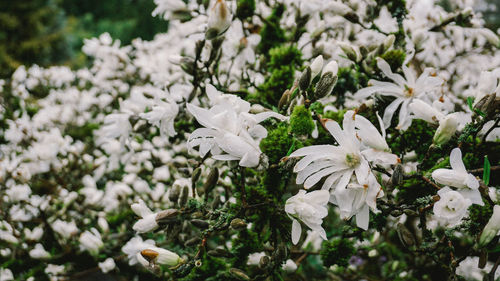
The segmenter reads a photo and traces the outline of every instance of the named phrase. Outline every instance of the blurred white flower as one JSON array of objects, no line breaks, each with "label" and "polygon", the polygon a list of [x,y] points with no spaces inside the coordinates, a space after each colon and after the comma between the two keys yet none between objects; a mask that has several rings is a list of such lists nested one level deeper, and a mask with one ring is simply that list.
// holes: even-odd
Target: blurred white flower
[{"label": "blurred white flower", "polygon": [[486,225],[483,230],[479,240],[479,245],[484,247],[486,245],[497,235],[500,229],[500,205],[495,205],[493,209],[493,213],[491,217]]},{"label": "blurred white flower", "polygon": [[123,246],[121,250],[127,255],[129,263],[129,265],[134,265],[138,263],[137,255],[143,250],[155,246],[155,241],[150,239],[143,241],[142,237],[137,236],[132,238]]},{"label": "blurred white flower", "polygon": [[99,267],[103,273],[107,273],[113,270],[116,266],[116,265],[113,258],[107,258],[105,261],[97,263]]},{"label": "blurred white flower", "polygon": [[300,238],[302,230],[301,224],[297,220],[301,221],[314,231],[318,232],[321,238],[325,240],[327,239],[325,230],[321,227],[322,219],[328,215],[328,209],[326,208],[329,198],[329,192],[326,190],[321,190],[313,191],[308,193],[304,190],[300,190],[297,194],[291,197],[286,201],[285,210],[288,215],[292,220],[292,240],[293,244],[297,244]]},{"label": "blurred white flower", "polygon": [[86,230],[85,232],[81,234],[79,240],[80,244],[80,248],[83,250],[87,250],[92,254],[97,254],[99,250],[104,244],[101,238],[101,236],[97,229],[93,228],[92,227],[90,231]]},{"label": "blurred white flower", "polygon": [[33,249],[29,252],[30,257],[34,258],[35,259],[46,259],[50,257],[50,255],[44,248],[42,244],[38,243],[37,243]]},{"label": "blurred white flower", "polygon": [[292,273],[296,271],[297,269],[297,265],[292,259],[288,259],[282,267],[283,270],[288,273]]},{"label": "blurred white flower", "polygon": [[167,102],[159,100],[155,101],[155,104],[150,112],[140,114],[140,117],[145,118],[151,124],[160,128],[160,133],[162,136],[171,137],[176,135],[174,124],[174,120],[178,113],[179,109],[178,105],[171,99],[167,99]]},{"label": "blurred white flower", "polygon": [[73,235],[79,232],[74,221],[68,222],[57,219],[56,221],[51,224],[52,229],[59,234],[65,238],[68,238]]}]

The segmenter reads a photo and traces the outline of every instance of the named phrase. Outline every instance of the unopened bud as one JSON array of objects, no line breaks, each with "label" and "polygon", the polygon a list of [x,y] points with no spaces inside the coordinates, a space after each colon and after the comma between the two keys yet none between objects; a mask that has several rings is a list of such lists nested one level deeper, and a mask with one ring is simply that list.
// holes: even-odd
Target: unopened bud
[{"label": "unopened bud", "polygon": [[320,55],[315,58],[310,67],[311,69],[311,79],[314,79],[321,71],[323,67],[323,57],[324,56]]},{"label": "unopened bud", "polygon": [[196,72],[196,66],[194,60],[190,58],[186,57],[182,57],[180,63],[181,69],[185,72],[190,75],[194,75]]},{"label": "unopened bud", "polygon": [[141,254],[148,262],[161,264],[169,266],[175,266],[182,262],[182,260],[177,254],[162,248],[155,247],[153,246],[152,248],[143,250],[142,249]]},{"label": "unopened bud", "polygon": [[486,114],[486,116],[490,115],[495,109],[498,106],[496,102],[496,94],[490,94],[483,97],[474,105],[474,109],[478,110]]},{"label": "unopened bud", "polygon": [[490,243],[492,239],[496,236],[500,229],[500,205],[495,205],[493,209],[493,213],[491,217],[483,230],[479,240],[479,247],[483,247]]},{"label": "unopened bud", "polygon": [[341,42],[338,43],[342,50],[351,61],[357,62],[358,60],[358,55],[355,49],[349,44]]},{"label": "unopened bud", "polygon": [[369,50],[364,46],[360,46],[360,52],[362,57],[365,58],[366,58],[369,52]]},{"label": "unopened bud", "polygon": [[179,212],[177,209],[169,209],[165,210],[158,212],[155,218],[157,224],[161,225],[168,224],[174,222],[178,220],[178,216]]},{"label": "unopened bud", "polygon": [[210,172],[206,181],[203,186],[203,189],[206,194],[207,194],[212,191],[215,186],[216,186],[219,178],[219,171],[217,167],[214,167]]},{"label": "unopened bud", "polygon": [[187,186],[183,186],[182,189],[181,194],[179,200],[179,206],[184,207],[186,204],[188,200],[189,196],[189,187]]},{"label": "unopened bud", "polygon": [[209,227],[209,223],[203,220],[197,219],[192,219],[191,221],[192,225],[196,227],[201,229],[205,229]]},{"label": "unopened bud", "polygon": [[224,0],[216,0],[215,4],[211,9],[209,13],[208,22],[208,29],[206,33],[206,39],[211,40],[220,35],[224,33],[229,27],[231,23],[231,13],[226,4]]},{"label": "unopened bud", "polygon": [[412,234],[403,224],[399,223],[397,225],[397,232],[400,240],[404,247],[410,247],[414,245],[415,245],[415,239]]},{"label": "unopened bud", "polygon": [[206,253],[210,256],[217,257],[224,257],[228,258],[232,256],[227,250],[221,248],[217,248],[213,250],[210,250]]},{"label": "unopened bud", "polygon": [[189,239],[183,244],[187,247],[192,246],[199,244],[202,240],[198,237],[194,237],[194,238]]},{"label": "unopened bud", "polygon": [[301,91],[305,91],[309,88],[311,81],[312,74],[311,73],[311,69],[312,68],[308,67],[303,71],[299,80],[299,88]]},{"label": "unopened bud", "polygon": [[448,142],[455,133],[457,129],[458,125],[457,117],[453,114],[448,114],[444,119],[440,121],[440,124],[434,135],[433,139],[433,143],[436,145],[442,145]]},{"label": "unopened bud", "polygon": [[344,18],[345,18],[349,21],[353,23],[359,23],[359,17],[355,12],[351,11],[344,14]]},{"label": "unopened bud", "polygon": [[193,171],[191,178],[192,184],[194,186],[195,186],[199,179],[201,174],[201,168],[199,167],[197,168]]},{"label": "unopened bud", "polygon": [[326,72],[328,73],[323,74],[316,86],[316,90],[314,96],[316,100],[324,97],[330,94],[332,91],[337,81],[338,77],[331,72]]},{"label": "unopened bud", "polygon": [[390,34],[390,35],[386,37],[383,44],[384,48],[384,51],[386,51],[393,46],[394,43],[396,38],[394,34]]},{"label": "unopened bud", "polygon": [[180,187],[176,185],[174,186],[172,186],[170,190],[169,195],[168,197],[171,202],[176,203],[179,198],[180,194]]},{"label": "unopened bud", "polygon": [[235,230],[239,230],[246,229],[247,225],[247,223],[241,219],[237,218],[236,218],[232,220],[230,224],[231,228],[233,228]]},{"label": "unopened bud", "polygon": [[291,95],[290,90],[287,89],[282,95],[279,101],[278,105],[278,109],[282,109],[286,104],[287,106],[290,100]]},{"label": "unopened bud", "polygon": [[250,280],[250,277],[243,271],[239,269],[235,268],[232,268],[228,271],[232,274],[231,275],[240,280]]},{"label": "unopened bud", "polygon": [[403,167],[401,164],[397,164],[395,168],[391,177],[391,182],[393,186],[399,186],[403,181],[403,176],[404,174]]}]

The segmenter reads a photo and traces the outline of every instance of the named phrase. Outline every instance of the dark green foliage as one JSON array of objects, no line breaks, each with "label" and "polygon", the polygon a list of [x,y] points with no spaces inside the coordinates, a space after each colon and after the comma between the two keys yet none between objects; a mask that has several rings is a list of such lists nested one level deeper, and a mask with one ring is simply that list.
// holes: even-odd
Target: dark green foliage
[{"label": "dark green foliage", "polygon": [[399,201],[410,203],[414,203],[416,197],[417,198],[424,197],[428,195],[435,195],[436,189],[427,183],[422,179],[418,177],[414,177],[406,180],[404,182],[399,188],[399,191],[396,197]]},{"label": "dark green foliage", "polygon": [[403,50],[399,49],[393,49],[395,50],[390,50],[381,55],[381,59],[382,57],[390,66],[392,71],[394,72],[402,66],[406,56],[406,54]]},{"label": "dark green foliage", "polygon": [[252,16],[253,16],[255,8],[256,5],[255,0],[237,0],[237,4],[236,17],[240,19],[241,20],[243,20]]},{"label": "dark green foliage", "polygon": [[[224,259],[212,257],[206,254],[201,259],[202,263],[200,267],[195,267],[191,270],[190,274],[183,278],[179,279],[183,281],[200,280],[221,280],[219,279],[214,279],[218,272],[225,271],[227,266],[227,264]],[[227,279],[230,280],[232,279]]]},{"label": "dark green foliage", "polygon": [[340,67],[337,74],[338,78],[337,84],[335,86],[333,92],[337,98],[336,102],[335,102],[337,106],[343,106],[345,99],[345,94],[348,92],[354,93],[361,87],[366,85],[368,81],[368,77],[364,73],[360,72],[348,67]]},{"label": "dark green foliage", "polygon": [[351,240],[343,238],[336,238],[331,241],[324,241],[320,252],[321,256],[324,266],[329,267],[335,264],[342,267],[346,267],[350,258],[355,253],[354,244]]},{"label": "dark green foliage", "polygon": [[480,206],[474,203],[469,209],[470,223],[467,225],[469,226],[468,230],[471,235],[476,235],[481,232],[484,227],[489,220],[493,212],[493,206],[488,202],[490,201],[483,200],[485,206]]},{"label": "dark green foliage", "polygon": [[261,41],[257,47],[258,51],[266,56],[268,55],[267,52],[272,48],[281,44],[286,41],[286,38],[284,32],[280,27],[280,20],[283,15],[285,8],[283,4],[279,3],[273,10],[271,14],[266,20],[262,29],[260,33],[261,37]]},{"label": "dark green foliage", "polygon": [[0,1],[0,77],[8,77],[19,66],[25,64],[27,65],[36,64],[45,66],[54,63],[59,63],[63,62],[69,58],[71,54],[68,41],[66,37],[64,11],[58,6],[56,0],[25,0],[21,1]]},{"label": "dark green foliage", "polygon": [[418,120],[413,120],[411,125],[406,131],[402,132],[392,129],[396,126],[391,126],[391,129],[388,130],[388,135],[389,137],[387,142],[391,149],[391,151],[397,155],[401,155],[414,150],[420,158],[424,157],[429,147],[432,143],[432,138],[433,138],[435,129],[429,126],[427,122],[417,119]]},{"label": "dark green foliage", "polygon": [[231,251],[235,258],[234,257],[233,267],[238,267],[245,264],[249,255],[252,253],[257,252],[261,250],[261,244],[258,235],[254,232],[250,230],[244,230],[239,232],[238,237],[232,240],[232,247]]},{"label": "dark green foliage", "polygon": [[284,65],[293,65],[297,67],[301,66],[303,61],[301,57],[302,55],[301,51],[297,47],[293,45],[282,45],[273,48],[269,50],[270,60],[266,67],[274,68],[274,69],[282,67]]},{"label": "dark green foliage", "polygon": [[99,128],[99,124],[93,123],[88,123],[81,126],[70,126],[66,128],[65,134],[68,135],[72,137],[74,141],[79,140],[84,141],[91,142],[93,137],[93,131]]},{"label": "dark green foliage", "polygon": [[291,132],[297,135],[310,135],[312,131],[313,131],[315,127],[311,114],[310,110],[303,105],[299,105],[294,107],[293,112],[290,118],[290,126]]}]

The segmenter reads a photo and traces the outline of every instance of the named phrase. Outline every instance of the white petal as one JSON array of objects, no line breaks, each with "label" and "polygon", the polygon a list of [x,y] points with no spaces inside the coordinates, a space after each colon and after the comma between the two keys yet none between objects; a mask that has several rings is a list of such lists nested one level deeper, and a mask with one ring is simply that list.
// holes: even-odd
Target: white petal
[{"label": "white petal", "polygon": [[399,106],[403,101],[403,99],[401,98],[397,98],[387,106],[385,110],[383,115],[383,119],[384,125],[386,129],[390,127],[392,118],[395,112]]},{"label": "white petal", "polygon": [[462,160],[462,154],[460,148],[455,148],[451,151],[450,156],[450,164],[453,170],[457,170],[455,171],[466,173],[466,169]]},{"label": "white petal", "polygon": [[363,229],[366,230],[368,229],[369,221],[369,207],[366,205],[364,205],[360,212],[356,215],[356,223],[358,227]]},{"label": "white petal", "polygon": [[297,220],[293,219],[292,228],[292,243],[295,245],[299,242],[302,230],[301,227],[300,223]]},{"label": "white petal", "polygon": [[402,87],[406,85],[407,83],[403,77],[401,75],[393,73],[389,65],[386,61],[381,58],[377,58],[377,65],[387,77],[391,79],[395,82]]}]

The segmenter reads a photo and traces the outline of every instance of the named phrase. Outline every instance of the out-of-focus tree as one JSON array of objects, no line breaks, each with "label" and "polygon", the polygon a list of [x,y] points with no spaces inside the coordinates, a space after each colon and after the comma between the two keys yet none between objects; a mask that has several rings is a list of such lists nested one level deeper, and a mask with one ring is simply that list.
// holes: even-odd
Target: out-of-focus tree
[{"label": "out-of-focus tree", "polygon": [[54,0],[24,0],[22,1],[0,1],[0,77],[5,77],[10,75],[18,66],[23,65],[38,64],[44,66],[53,64],[61,63],[71,57],[71,49],[66,38],[65,19],[64,11],[58,6],[58,2]]}]

